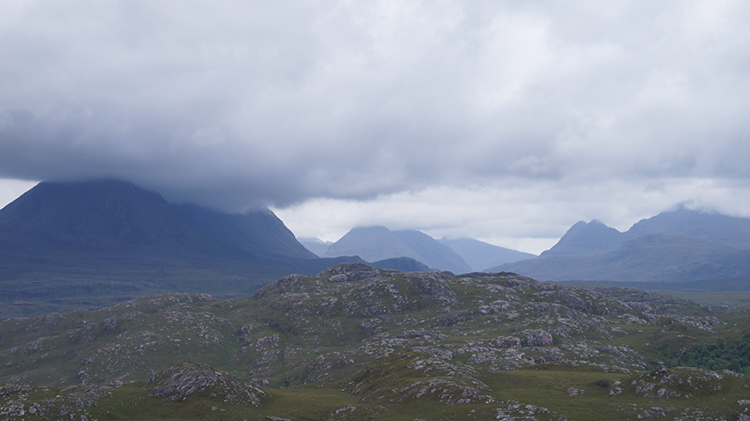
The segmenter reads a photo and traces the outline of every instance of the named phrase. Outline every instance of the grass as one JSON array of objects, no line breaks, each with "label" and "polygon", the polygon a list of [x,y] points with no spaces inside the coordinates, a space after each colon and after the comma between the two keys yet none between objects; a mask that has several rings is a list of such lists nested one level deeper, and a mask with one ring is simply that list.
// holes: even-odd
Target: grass
[{"label": "grass", "polygon": [[654,291],[660,294],[674,296],[680,298],[687,299],[700,304],[706,305],[712,308],[746,307],[750,306],[750,291],[733,291],[711,292],[691,292],[681,291],[659,290]]},{"label": "grass", "polygon": [[[459,299],[448,307],[437,300],[448,296],[422,293],[420,280],[398,275],[392,281],[328,282],[327,278],[292,278],[268,288],[256,297],[213,301],[202,295],[175,294],[146,297],[105,309],[6,321],[0,324],[1,381],[65,387],[85,380],[97,384],[135,380],[111,391],[113,398],[86,409],[93,419],[188,419],[265,420],[270,417],[304,420],[330,419],[429,420],[495,419],[497,409],[511,401],[548,408],[573,420],[624,419],[643,414],[631,409],[670,405],[683,408],[684,401],[644,399],[631,390],[614,397],[601,384],[619,379],[626,383],[632,376],[609,372],[590,363],[617,365],[637,370],[640,364],[625,347],[618,363],[615,359],[616,352],[604,346],[628,346],[654,365],[693,345],[735,335],[750,328],[750,317],[738,309],[722,315],[725,324],[708,329],[695,321],[719,313],[672,299],[650,301],[660,308],[648,314],[625,308],[614,299],[532,283],[512,287],[509,280],[450,279],[448,283]],[[258,408],[232,404],[197,394],[178,404],[151,397],[140,382],[155,372],[186,361],[202,362],[245,379],[269,380],[271,386],[263,388],[273,396]],[[551,357],[583,361],[577,366],[572,363],[523,364],[524,368],[507,372],[503,357],[505,350],[494,339],[543,328],[555,333],[556,355],[551,347],[525,346],[517,350],[530,358]],[[395,359],[398,353],[453,354],[447,365],[470,364],[474,369],[450,374],[416,370],[409,360],[375,359],[389,347]],[[416,382],[428,383],[437,376],[454,382],[447,393],[470,391],[473,378],[488,385],[489,404],[483,398],[450,406],[440,392],[419,392]],[[690,402],[691,407],[720,408],[724,399],[745,399],[728,380],[726,391],[716,396],[699,397]],[[344,390],[353,379],[375,389],[356,395]],[[498,365],[472,359],[491,346]],[[512,302],[508,311],[487,310],[487,304]],[[569,346],[581,344],[599,354],[579,354]],[[361,374],[364,367],[380,370],[378,376]],[[585,313],[574,308],[604,311],[603,315]],[[583,389],[583,393],[571,396],[570,389]]]},{"label": "grass", "polygon": [[[110,389],[111,397],[87,408],[69,407],[68,411],[80,419],[80,414],[87,414],[89,419],[110,420],[185,420],[267,421],[271,416],[296,421],[329,420],[356,420],[411,421],[417,419],[426,421],[449,420],[494,419],[498,408],[505,408],[512,402],[546,408],[572,420],[581,421],[637,419],[639,413],[654,407],[671,407],[670,417],[699,408],[707,415],[716,414],[737,415],[740,408],[736,403],[738,399],[746,399],[747,380],[729,377],[721,380],[722,390],[686,399],[655,399],[636,396],[628,385],[638,374],[630,375],[570,369],[538,369],[528,368],[506,372],[485,372],[480,379],[493,389],[489,393],[495,402],[479,402],[468,404],[446,405],[431,399],[409,399],[399,404],[362,401],[361,397],[340,390],[344,383],[296,386],[288,388],[266,389],[272,395],[256,407],[231,403],[199,393],[179,402],[172,402],[149,396],[149,388],[139,381]],[[58,389],[35,388],[27,398],[27,402],[49,399],[62,392]],[[610,383],[619,378],[626,389],[621,395],[611,396],[605,385]],[[552,419],[550,414],[543,414],[538,410],[539,420]],[[570,389],[578,389],[578,395],[571,395]],[[331,418],[338,411],[338,417]]]}]

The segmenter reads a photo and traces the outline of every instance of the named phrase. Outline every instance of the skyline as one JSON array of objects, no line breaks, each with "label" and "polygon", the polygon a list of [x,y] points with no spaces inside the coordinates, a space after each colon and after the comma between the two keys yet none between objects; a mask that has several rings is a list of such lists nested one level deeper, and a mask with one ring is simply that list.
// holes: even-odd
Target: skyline
[{"label": "skyline", "polygon": [[357,4],[336,1],[240,2],[58,2],[29,0],[0,3],[0,174],[0,206],[33,185],[8,180],[73,181],[94,178],[119,178],[158,192],[171,202],[191,202],[237,213],[260,205],[270,207],[298,237],[316,237],[333,242],[355,226],[383,225],[391,229],[417,229],[435,237],[472,237],[500,246],[535,253],[549,249],[574,222],[596,219],[623,232],[636,222],[680,205],[750,218],[750,125],[747,118],[750,100],[750,4],[739,1],[660,3],[637,1],[543,3],[466,1],[427,2],[386,0]]},{"label": "skyline", "polygon": [[[36,182],[27,182],[15,180],[0,180],[0,210],[8,204],[19,197],[29,189],[36,185]],[[498,246],[527,252],[539,255],[544,251],[548,250],[559,241],[560,237],[573,225],[570,225],[556,238],[544,238],[537,241],[530,241],[525,243],[525,249],[512,245],[504,244],[484,238],[474,238]],[[663,211],[669,211],[678,208],[684,208],[714,213],[718,210],[696,206],[697,203],[683,202]],[[341,234],[327,239],[318,238],[319,240],[328,241],[332,243],[337,241],[353,228],[374,226],[379,224],[360,224],[344,228]],[[433,230],[432,233],[421,230],[436,239],[446,238],[450,239],[471,238],[462,234],[452,236],[448,235],[436,235]],[[350,209],[348,214],[355,219],[365,219],[373,215],[362,215],[362,211],[354,211]],[[411,225],[400,226],[397,224],[399,228],[385,227],[394,231],[399,230],[415,230]],[[612,227],[621,232],[627,231],[636,221],[625,226],[619,227]],[[313,211],[307,211],[306,214],[313,214],[325,216],[325,212],[316,212],[313,208]],[[311,238],[296,233],[295,230],[290,228],[297,238]],[[340,209],[336,206],[324,206],[322,210],[329,209]],[[279,214],[285,215],[285,211],[276,209],[275,213]],[[594,218],[589,220],[581,220],[588,223],[594,220],[602,221],[598,218]],[[311,225],[310,221],[304,220],[302,224]],[[656,214],[653,214],[640,219],[648,219]],[[289,224],[281,218],[288,228]],[[345,221],[346,217],[339,220]],[[413,222],[406,222],[408,223],[416,224]],[[382,208],[376,210],[382,211]],[[480,232],[483,230],[479,227]]]}]

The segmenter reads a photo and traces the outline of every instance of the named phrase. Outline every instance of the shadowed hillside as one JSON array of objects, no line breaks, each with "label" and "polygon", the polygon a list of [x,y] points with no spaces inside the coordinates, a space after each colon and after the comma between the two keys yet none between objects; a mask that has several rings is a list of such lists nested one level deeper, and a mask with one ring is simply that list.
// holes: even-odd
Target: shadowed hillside
[{"label": "shadowed hillside", "polygon": [[158,194],[124,182],[108,180],[77,183],[40,183],[0,211],[0,317],[36,315],[66,309],[99,307],[146,294],[173,292],[204,292],[224,296],[249,295],[263,285],[290,273],[315,273],[331,265],[345,261],[360,261],[356,258],[319,259],[297,242],[294,236],[274,214],[268,209],[233,215],[191,205],[176,206],[168,203]]}]

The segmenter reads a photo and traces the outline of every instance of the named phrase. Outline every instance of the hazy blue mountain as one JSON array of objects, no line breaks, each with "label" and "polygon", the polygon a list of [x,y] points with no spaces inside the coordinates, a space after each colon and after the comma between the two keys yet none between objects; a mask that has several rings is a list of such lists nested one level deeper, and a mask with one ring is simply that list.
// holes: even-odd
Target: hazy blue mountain
[{"label": "hazy blue mountain", "polygon": [[543,256],[552,255],[571,255],[600,252],[612,250],[618,247],[626,240],[625,236],[614,228],[609,227],[597,220],[594,220],[589,223],[581,221],[572,226],[560,240],[549,250],[542,253]]},{"label": "hazy blue mountain", "polygon": [[455,252],[449,247],[427,235],[416,230],[391,231],[381,226],[354,228],[336,242],[329,247],[324,256],[331,257],[349,255],[356,255],[367,261],[373,262],[398,257],[409,257],[423,263],[432,268],[449,271],[456,273],[467,273],[472,271],[471,267]]},{"label": "hazy blue mountain", "polygon": [[733,217],[712,212],[704,212],[679,208],[675,210],[661,213],[651,218],[642,220],[635,224],[625,233],[629,239],[649,232],[669,232],[698,238],[718,244],[743,250],[750,250],[750,218]]},{"label": "hazy blue mountain", "polygon": [[[727,280],[750,276],[750,219],[696,211],[679,208],[638,222],[625,233],[621,233],[597,221],[589,223],[580,222],[574,225],[553,248],[543,253],[536,259],[497,266],[491,271],[511,271],[544,280],[590,280],[644,282],[677,282]],[[729,280],[723,285],[733,285]]]},{"label": "hazy blue mountain", "polygon": [[486,243],[478,240],[469,238],[455,239],[441,238],[439,242],[448,246],[456,252],[475,271],[484,271],[489,268],[495,267],[506,263],[510,263],[537,257],[536,255],[505,248]]},{"label": "hazy blue mountain", "polygon": [[592,280],[646,282],[657,282],[711,280],[734,278],[750,275],[750,251],[743,251],[715,244],[701,239],[670,233],[657,232],[644,234],[627,241],[618,249],[606,252],[571,255],[543,255],[536,259],[502,265],[492,271],[511,271],[542,280]]},{"label": "hazy blue mountain", "polygon": [[303,237],[297,239],[305,248],[313,253],[317,256],[323,256],[327,250],[329,246],[333,244],[333,242],[325,242],[315,237]]},{"label": "hazy blue mountain", "polygon": [[702,239],[716,244],[739,249],[750,249],[750,218],[740,218],[717,214],[679,208],[673,211],[663,212],[651,218],[644,219],[635,224],[626,232],[622,233],[596,220],[587,223],[580,221],[572,226],[560,240],[549,250],[543,252],[540,256],[559,255],[571,255],[601,252],[613,250],[622,245],[625,241],[647,233],[662,232],[672,233]]}]

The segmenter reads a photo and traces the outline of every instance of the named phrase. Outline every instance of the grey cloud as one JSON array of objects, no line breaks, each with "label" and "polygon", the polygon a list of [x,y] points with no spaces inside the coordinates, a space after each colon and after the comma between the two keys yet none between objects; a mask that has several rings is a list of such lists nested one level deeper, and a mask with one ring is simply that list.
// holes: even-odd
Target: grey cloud
[{"label": "grey cloud", "polygon": [[644,1],[554,3],[514,2],[399,2],[383,1],[356,3],[331,1],[247,2],[71,2],[31,1],[0,4],[0,169],[0,177],[35,179],[124,178],[158,190],[173,200],[194,201],[228,209],[242,209],[260,202],[282,207],[316,197],[363,199],[436,186],[501,186],[516,179],[570,182],[671,177],[749,178],[746,112],[750,107],[750,32],[747,27],[750,11],[744,2],[657,3]]}]

